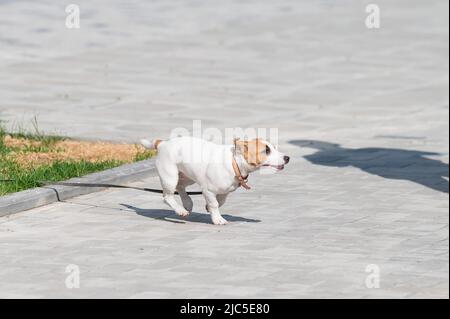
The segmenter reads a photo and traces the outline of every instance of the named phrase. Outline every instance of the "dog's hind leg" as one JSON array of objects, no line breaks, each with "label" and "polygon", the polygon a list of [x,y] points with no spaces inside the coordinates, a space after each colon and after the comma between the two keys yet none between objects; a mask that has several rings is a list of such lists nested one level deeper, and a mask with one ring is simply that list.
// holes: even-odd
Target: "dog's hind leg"
[{"label": "dog's hind leg", "polygon": [[177,189],[183,204],[183,206],[189,213],[192,212],[193,206],[193,202],[189,195],[188,195],[184,186],[180,187],[180,185]]},{"label": "dog's hind leg", "polygon": [[177,190],[179,194],[182,201],[184,207],[187,211],[192,212],[193,206],[193,202],[189,195],[188,195],[186,191],[186,187],[195,183],[195,182],[191,180],[186,177],[181,173],[179,175],[179,180],[177,188]]},{"label": "dog's hind leg", "polygon": [[190,212],[178,203],[175,198],[175,193],[178,183],[179,179],[179,175],[178,168],[174,165],[168,165],[166,164],[159,167],[157,167],[159,172],[161,184],[163,189],[163,196],[164,202],[168,205],[180,216],[184,217],[188,216]]}]

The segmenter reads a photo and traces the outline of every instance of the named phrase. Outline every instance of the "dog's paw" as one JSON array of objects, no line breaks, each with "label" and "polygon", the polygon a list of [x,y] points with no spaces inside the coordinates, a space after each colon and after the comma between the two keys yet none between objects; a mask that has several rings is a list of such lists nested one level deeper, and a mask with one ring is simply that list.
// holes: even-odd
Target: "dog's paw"
[{"label": "dog's paw", "polygon": [[190,215],[190,212],[186,210],[182,210],[180,211],[176,211],[176,214],[182,217],[186,217]]},{"label": "dog's paw", "polygon": [[184,207],[189,213],[192,212],[193,208],[193,204],[185,204],[183,205]]},{"label": "dog's paw", "polygon": [[228,224],[228,221],[226,220],[221,216],[217,217],[213,217],[212,220],[213,224],[216,225],[224,225]]}]

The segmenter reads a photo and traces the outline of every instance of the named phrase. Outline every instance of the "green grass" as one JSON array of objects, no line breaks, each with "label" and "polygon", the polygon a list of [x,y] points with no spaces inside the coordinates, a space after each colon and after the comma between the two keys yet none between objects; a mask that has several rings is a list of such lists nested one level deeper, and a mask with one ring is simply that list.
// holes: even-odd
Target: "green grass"
[{"label": "green grass", "polygon": [[138,152],[135,157],[134,160],[135,162],[142,161],[152,158],[155,154],[155,152],[153,151],[145,151],[141,152]]},{"label": "green grass", "polygon": [[4,143],[4,138],[6,135],[6,133],[1,125],[0,126],[0,156],[8,153],[11,152],[11,149],[7,147]]},{"label": "green grass", "polygon": [[[33,168],[24,168],[15,161],[12,153],[46,153],[51,151],[56,152],[64,152],[64,150],[55,148],[55,144],[60,141],[66,140],[66,138],[57,136],[47,136],[41,133],[35,124],[35,133],[28,133],[22,130],[15,133],[8,133],[2,126],[0,122],[0,196],[40,186],[39,181],[53,181],[57,182],[113,168],[125,164],[125,162],[114,160],[99,162],[89,162],[84,160],[68,161],[57,161],[50,164],[43,165]],[[4,140],[7,135],[16,138],[20,138],[40,142],[39,145],[34,145],[23,148],[12,147],[6,145]],[[139,161],[149,159],[155,154],[150,151],[141,151],[136,154],[134,161]],[[1,180],[13,180],[13,182],[2,182]]]},{"label": "green grass", "polygon": [[0,183],[0,196],[32,188],[41,186],[38,181],[63,181],[71,178],[78,177],[88,174],[116,167],[125,163],[118,161],[109,161],[94,163],[85,161],[63,162],[55,162],[50,165],[44,165],[34,169],[27,169],[25,170],[13,161],[3,161],[0,157],[1,170],[7,173],[0,173],[0,179],[11,179],[15,181],[13,182]]}]

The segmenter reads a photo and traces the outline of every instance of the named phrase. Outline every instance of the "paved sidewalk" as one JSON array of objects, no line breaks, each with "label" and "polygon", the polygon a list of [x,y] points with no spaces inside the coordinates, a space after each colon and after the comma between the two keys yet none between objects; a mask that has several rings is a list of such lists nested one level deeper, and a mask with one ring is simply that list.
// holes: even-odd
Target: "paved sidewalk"
[{"label": "paved sidewalk", "polygon": [[[163,204],[160,195],[123,190],[111,190],[85,196],[2,219],[0,225],[0,297],[161,297],[168,298],[237,297],[284,297],[288,298],[325,297],[394,297],[448,297],[448,195],[407,181],[385,180],[350,167],[336,169],[311,164],[300,156],[310,153],[293,146],[284,146],[294,159],[285,172],[275,175],[257,175],[251,177],[252,191],[234,193],[222,211],[231,224],[221,227],[212,225],[204,209],[203,199],[196,196],[194,212],[187,220],[180,219]],[[80,267],[81,288],[69,290],[65,286],[65,267],[73,263]],[[366,287],[366,266],[376,264],[380,270],[380,289]],[[158,186],[157,178],[152,178],[136,185]]]},{"label": "paved sidewalk", "polygon": [[[377,1],[382,11],[381,30],[369,30],[364,26],[365,4],[360,1],[252,1],[246,5],[239,1],[138,1],[129,6],[120,1],[78,1],[82,10],[82,28],[76,31],[63,29],[64,9],[44,0],[37,5],[18,2],[0,2],[0,119],[25,125],[36,114],[42,129],[81,138],[133,141],[143,137],[167,137],[174,127],[192,128],[192,120],[202,120],[203,127],[234,127],[279,128],[280,148],[293,158],[285,171],[275,176],[256,175],[250,179],[254,190],[233,195],[222,211],[232,223],[224,228],[211,225],[200,197],[196,201],[196,213],[184,222],[167,210],[158,195],[121,190],[105,191],[0,219],[0,297],[395,297],[449,297],[449,238],[448,151],[449,147],[448,60],[448,2],[443,0],[421,1]],[[67,289],[65,267],[70,264],[78,265],[81,272],[81,289]],[[367,265],[374,265],[380,269],[380,288],[366,288]],[[136,184],[158,187],[154,178]]]}]

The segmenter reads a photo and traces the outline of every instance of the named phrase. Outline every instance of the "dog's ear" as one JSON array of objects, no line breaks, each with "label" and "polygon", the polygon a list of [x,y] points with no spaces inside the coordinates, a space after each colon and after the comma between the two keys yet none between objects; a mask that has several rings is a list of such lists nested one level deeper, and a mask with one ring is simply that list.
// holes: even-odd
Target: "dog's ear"
[{"label": "dog's ear", "polygon": [[235,138],[234,140],[235,150],[236,148],[236,153],[244,155],[248,153],[248,142],[246,141],[242,141],[238,138]]}]

